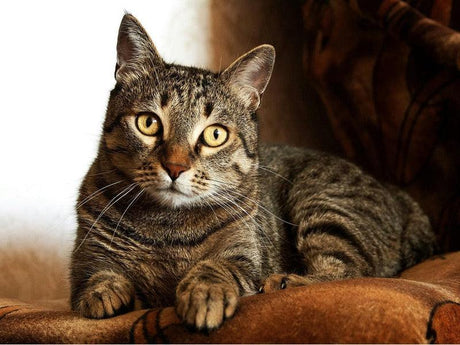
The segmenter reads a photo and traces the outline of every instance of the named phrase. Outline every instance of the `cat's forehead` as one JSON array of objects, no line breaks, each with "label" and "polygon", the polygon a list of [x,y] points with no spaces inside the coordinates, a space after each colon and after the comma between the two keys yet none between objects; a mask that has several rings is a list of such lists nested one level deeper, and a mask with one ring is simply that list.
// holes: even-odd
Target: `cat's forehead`
[{"label": "cat's forehead", "polygon": [[178,65],[174,65],[166,65],[164,69],[165,82],[176,83],[180,84],[185,83],[189,84],[194,87],[199,88],[205,88],[212,85],[216,83],[218,76],[217,74],[210,71],[194,67],[187,67]]},{"label": "cat's forehead", "polygon": [[152,76],[153,82],[156,86],[152,95],[157,101],[162,108],[168,108],[168,112],[171,117],[179,116],[183,119],[184,113],[187,113],[187,117],[191,120],[202,115],[208,116],[217,113],[221,113],[219,109],[225,108],[225,104],[228,100],[222,81],[219,79],[218,74],[197,68],[174,65],[168,65],[160,71],[154,71]]},{"label": "cat's forehead", "polygon": [[209,97],[213,98],[217,96],[217,91],[219,87],[219,81],[217,75],[211,72],[196,68],[177,66],[173,65],[165,68],[162,78],[159,82],[162,86],[163,92],[169,93],[170,96],[177,96],[182,102],[189,103],[192,105],[203,98]]}]

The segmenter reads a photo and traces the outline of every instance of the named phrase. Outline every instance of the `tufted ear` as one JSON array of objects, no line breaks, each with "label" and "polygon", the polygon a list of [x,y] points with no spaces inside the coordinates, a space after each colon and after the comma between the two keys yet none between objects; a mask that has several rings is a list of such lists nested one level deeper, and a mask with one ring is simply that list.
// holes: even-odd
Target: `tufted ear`
[{"label": "tufted ear", "polygon": [[275,50],[273,46],[269,45],[262,45],[257,47],[240,57],[227,68],[220,76],[228,83],[230,88],[239,98],[248,109],[254,111],[259,107],[261,97],[267,86],[271,76],[275,59]]},{"label": "tufted ear", "polygon": [[121,22],[118,35],[117,50],[117,63],[115,73],[115,78],[119,83],[139,71],[146,62],[152,67],[159,66],[163,66],[164,62],[158,53],[152,41],[145,30],[135,17],[130,14],[125,14]]}]

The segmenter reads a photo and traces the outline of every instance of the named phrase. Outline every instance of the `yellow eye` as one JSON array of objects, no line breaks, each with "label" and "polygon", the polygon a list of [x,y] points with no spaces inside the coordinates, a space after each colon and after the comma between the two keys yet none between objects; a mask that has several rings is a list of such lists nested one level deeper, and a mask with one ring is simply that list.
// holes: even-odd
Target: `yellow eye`
[{"label": "yellow eye", "polygon": [[228,136],[228,131],[224,127],[217,125],[211,125],[206,128],[203,132],[202,136],[203,142],[206,145],[211,147],[215,147],[223,145],[227,140]]},{"label": "yellow eye", "polygon": [[160,120],[156,114],[152,113],[141,113],[137,115],[136,120],[136,126],[141,133],[148,136],[154,136],[160,133],[161,128],[161,124]]}]

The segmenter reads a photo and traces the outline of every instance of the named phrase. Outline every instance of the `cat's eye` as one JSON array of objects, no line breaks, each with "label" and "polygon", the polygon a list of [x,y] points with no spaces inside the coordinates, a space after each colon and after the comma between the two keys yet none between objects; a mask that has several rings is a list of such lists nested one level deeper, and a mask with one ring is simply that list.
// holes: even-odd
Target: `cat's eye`
[{"label": "cat's eye", "polygon": [[161,130],[161,124],[160,120],[156,114],[152,113],[148,112],[150,113],[141,113],[137,115],[136,120],[136,126],[139,131],[143,134],[149,136],[154,136],[159,134]]},{"label": "cat's eye", "polygon": [[228,130],[223,127],[219,125],[211,125],[206,128],[203,132],[202,136],[202,140],[205,145],[212,147],[217,147],[222,145],[227,141],[228,137]]}]

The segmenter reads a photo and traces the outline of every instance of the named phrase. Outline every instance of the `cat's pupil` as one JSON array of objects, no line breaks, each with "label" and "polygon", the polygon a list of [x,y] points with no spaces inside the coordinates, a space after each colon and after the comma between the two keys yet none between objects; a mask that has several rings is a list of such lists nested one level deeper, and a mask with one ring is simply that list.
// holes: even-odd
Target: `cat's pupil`
[{"label": "cat's pupil", "polygon": [[217,140],[220,134],[220,133],[219,129],[215,129],[213,133],[214,139],[215,139]]},{"label": "cat's pupil", "polygon": [[150,127],[152,125],[153,121],[154,120],[150,117],[149,116],[146,120],[146,124],[145,122],[146,127]]}]

